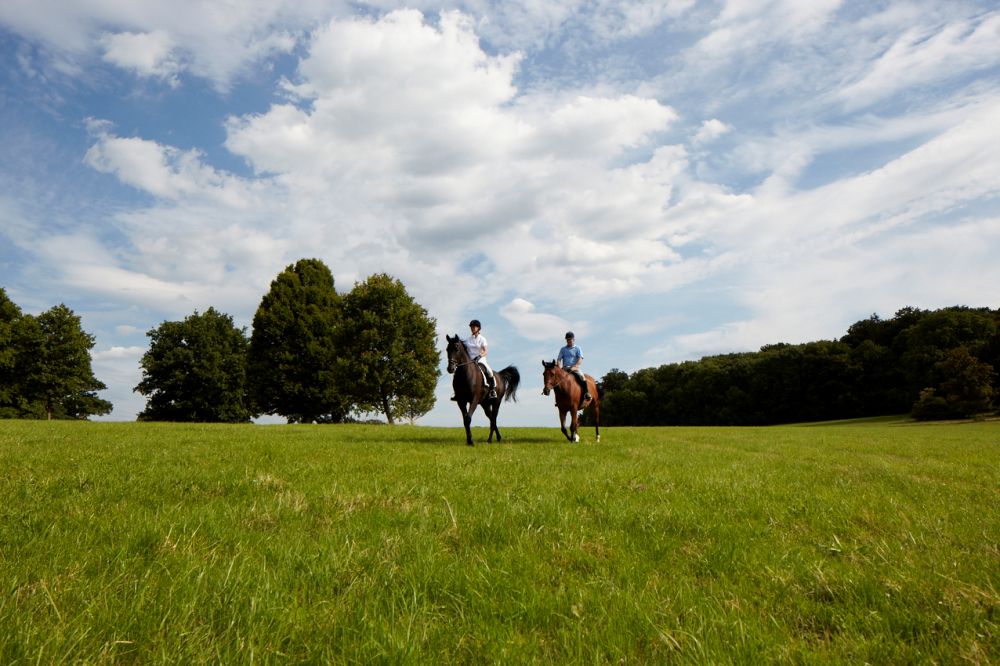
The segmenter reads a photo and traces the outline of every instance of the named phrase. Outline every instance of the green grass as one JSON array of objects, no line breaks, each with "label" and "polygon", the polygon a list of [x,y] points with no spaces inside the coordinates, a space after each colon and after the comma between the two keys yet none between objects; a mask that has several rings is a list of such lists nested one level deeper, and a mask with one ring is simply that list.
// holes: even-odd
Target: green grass
[{"label": "green grass", "polygon": [[504,444],[467,448],[461,429],[363,426],[231,426],[0,421],[0,663],[663,663],[987,663],[1000,661],[1000,423],[935,426],[884,422],[757,428],[607,428],[599,445],[586,429],[584,444],[567,444],[557,429],[506,428]]}]

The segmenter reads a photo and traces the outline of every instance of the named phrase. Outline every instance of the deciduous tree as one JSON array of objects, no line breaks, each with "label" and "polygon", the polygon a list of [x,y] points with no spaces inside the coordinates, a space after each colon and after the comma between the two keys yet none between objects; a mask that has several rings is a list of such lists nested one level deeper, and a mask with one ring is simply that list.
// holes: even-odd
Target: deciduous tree
[{"label": "deciduous tree", "polygon": [[17,347],[15,343],[15,328],[22,315],[20,308],[10,300],[4,289],[0,287],[0,418],[17,416],[20,391],[19,386],[19,379],[16,367],[17,361]]},{"label": "deciduous tree", "polygon": [[139,420],[207,422],[248,422],[251,417],[246,389],[246,363],[248,343],[244,330],[236,327],[231,316],[221,313],[211,307],[203,314],[195,313],[181,321],[166,321],[148,332],[150,347],[140,361],[144,377],[135,390],[148,398],[146,407],[139,415]]},{"label": "deciduous tree", "polygon": [[349,411],[349,402],[345,399],[337,377],[337,344],[336,333],[340,318],[340,299],[334,288],[334,279],[328,267],[320,259],[301,259],[281,272],[272,282],[268,293],[263,297],[254,317],[248,357],[248,380],[255,412],[284,416],[290,422],[341,422]]},{"label": "deciduous tree", "polygon": [[23,377],[22,393],[28,416],[43,415],[47,418],[85,418],[89,416],[109,413],[112,407],[111,403],[98,397],[96,392],[107,387],[93,376],[90,353],[95,343],[94,337],[82,330],[80,318],[64,305],[60,304],[34,318],[29,315],[21,318],[15,331],[18,342],[18,371]]},{"label": "deciduous tree", "polygon": [[343,317],[339,337],[340,365],[350,399],[359,411],[381,412],[391,425],[399,417],[413,419],[430,410],[434,403],[434,391],[439,374],[440,355],[436,347],[435,321],[426,310],[412,299],[401,282],[385,274],[377,274],[356,285],[343,299]]}]

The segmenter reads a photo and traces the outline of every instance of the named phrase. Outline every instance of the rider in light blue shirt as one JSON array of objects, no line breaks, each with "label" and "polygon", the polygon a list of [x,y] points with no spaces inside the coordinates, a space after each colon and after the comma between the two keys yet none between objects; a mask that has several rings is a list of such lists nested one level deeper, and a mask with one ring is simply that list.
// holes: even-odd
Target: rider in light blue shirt
[{"label": "rider in light blue shirt", "polygon": [[588,389],[586,379],[579,367],[583,359],[583,354],[579,347],[575,345],[575,337],[574,332],[570,331],[565,334],[566,345],[560,349],[557,359],[557,365],[574,374],[582,386],[584,404],[591,399]]}]

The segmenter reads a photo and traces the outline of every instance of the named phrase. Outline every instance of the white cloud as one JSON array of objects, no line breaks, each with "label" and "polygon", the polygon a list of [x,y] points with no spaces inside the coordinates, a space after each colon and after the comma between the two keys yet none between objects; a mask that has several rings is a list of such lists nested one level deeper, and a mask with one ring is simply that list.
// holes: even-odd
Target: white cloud
[{"label": "white cloud", "polygon": [[515,328],[519,334],[531,340],[541,341],[552,340],[559,340],[570,327],[569,323],[562,318],[551,314],[537,312],[533,303],[520,298],[515,298],[499,311]]},{"label": "white cloud", "polygon": [[712,30],[698,42],[694,50],[701,56],[715,59],[739,56],[748,57],[761,57],[762,46],[778,42],[799,42],[810,39],[830,22],[843,0],[813,0],[806,2],[795,0],[727,0],[724,8],[712,23]]},{"label": "white cloud", "polygon": [[841,89],[838,94],[849,109],[859,108],[886,98],[903,89],[924,87],[942,80],[973,71],[997,66],[1000,62],[1000,12],[991,12],[974,21],[959,20],[940,26],[918,26],[906,31],[867,69],[859,79]]},{"label": "white cloud", "polygon": [[220,89],[227,90],[235,79],[252,73],[251,67],[278,53],[290,52],[296,43],[296,34],[320,18],[344,10],[344,5],[317,0],[246,0],[233,4],[208,4],[195,0],[179,0],[167,4],[153,0],[107,0],[99,2],[87,0],[7,0],[0,4],[0,24],[42,43],[68,73],[75,72],[78,76],[83,72],[76,63],[92,54],[100,55],[110,62],[143,76],[159,77],[173,84],[182,70],[207,79]]},{"label": "white cloud", "polygon": [[144,407],[145,399],[132,390],[141,379],[140,359],[147,349],[136,346],[113,346],[106,349],[98,349],[91,352],[93,375],[108,385],[108,390],[100,393],[101,397],[110,401],[113,405],[113,412],[96,420],[133,420]]},{"label": "white cloud", "polygon": [[732,130],[730,126],[715,118],[703,121],[693,140],[695,144],[701,144],[710,143],[725,134]]},{"label": "white cloud", "polygon": [[[160,198],[174,200],[184,197],[209,199],[223,205],[235,208],[244,208],[254,205],[257,199],[252,185],[241,179],[203,164],[203,154],[195,149],[184,151],[149,140],[114,136],[102,130],[98,142],[89,149],[84,158],[85,163],[99,171],[116,175],[122,182]],[[94,122],[93,127],[105,127],[100,123]]]},{"label": "white cloud", "polygon": [[178,82],[177,75],[182,65],[174,51],[173,40],[163,29],[147,33],[134,33],[128,32],[104,35],[100,41],[104,49],[104,60],[124,69],[133,70],[137,75],[165,79],[172,85],[176,86]]}]

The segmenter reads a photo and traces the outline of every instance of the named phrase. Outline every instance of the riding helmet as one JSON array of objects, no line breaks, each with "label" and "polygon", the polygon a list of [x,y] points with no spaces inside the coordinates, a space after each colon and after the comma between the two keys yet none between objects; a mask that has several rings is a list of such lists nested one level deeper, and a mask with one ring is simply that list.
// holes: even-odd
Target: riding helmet
[{"label": "riding helmet", "polygon": [[481,325],[480,321],[478,319],[474,319],[470,321],[469,326],[471,327],[475,326],[476,327],[482,328]]},{"label": "riding helmet", "polygon": [[567,339],[574,338],[575,340],[575,336],[573,332],[572,331],[568,331],[565,335],[565,338]]}]

